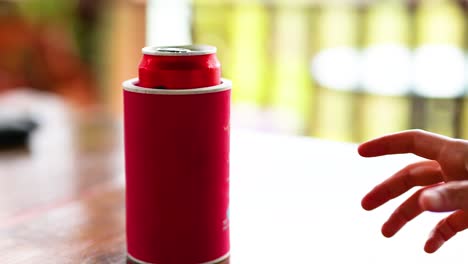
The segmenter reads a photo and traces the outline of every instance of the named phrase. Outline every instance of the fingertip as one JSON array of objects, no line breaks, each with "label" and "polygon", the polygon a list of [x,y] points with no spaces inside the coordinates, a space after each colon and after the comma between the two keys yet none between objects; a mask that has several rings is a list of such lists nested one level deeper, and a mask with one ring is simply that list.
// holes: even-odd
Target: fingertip
[{"label": "fingertip", "polygon": [[390,153],[387,152],[389,152],[388,148],[386,146],[386,142],[381,139],[376,139],[369,141],[365,142],[358,146],[358,152],[360,156],[365,157],[375,157],[385,155]]},{"label": "fingertip", "polygon": [[393,235],[389,233],[382,230],[382,232],[381,232],[383,236],[387,238],[391,238]]},{"label": "fingertip", "polygon": [[395,232],[387,227],[386,224],[384,224],[381,229],[381,232],[383,236],[387,238],[391,238],[395,233]]},{"label": "fingertip", "polygon": [[367,143],[363,143],[359,145],[357,150],[359,155],[363,157],[372,157],[369,154],[368,148],[367,147]]},{"label": "fingertip", "polygon": [[437,250],[434,250],[431,246],[426,243],[426,245],[424,247],[424,251],[429,254],[431,254],[435,252]]},{"label": "fingertip", "polygon": [[437,232],[437,229],[433,229],[429,235],[424,247],[425,252],[431,254],[435,252],[445,243],[445,239]]},{"label": "fingertip", "polygon": [[361,206],[364,210],[369,211],[370,211],[376,208],[376,206],[374,205],[366,199],[364,197],[361,202]]},{"label": "fingertip", "polygon": [[376,187],[373,189],[362,198],[361,203],[362,208],[368,211],[373,210],[385,203],[387,199],[381,195],[378,187]]},{"label": "fingertip", "polygon": [[428,239],[424,247],[424,251],[429,254],[431,254],[435,252],[441,247],[443,243],[438,242],[433,239]]}]

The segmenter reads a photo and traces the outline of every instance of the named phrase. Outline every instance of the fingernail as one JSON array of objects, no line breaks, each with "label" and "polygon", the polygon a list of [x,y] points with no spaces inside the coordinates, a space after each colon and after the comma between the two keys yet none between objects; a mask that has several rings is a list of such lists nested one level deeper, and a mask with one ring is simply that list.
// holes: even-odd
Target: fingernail
[{"label": "fingernail", "polygon": [[430,208],[428,209],[437,209],[441,207],[442,205],[442,198],[439,192],[431,190],[428,190],[423,193],[423,198],[425,199],[425,203],[429,205]]}]

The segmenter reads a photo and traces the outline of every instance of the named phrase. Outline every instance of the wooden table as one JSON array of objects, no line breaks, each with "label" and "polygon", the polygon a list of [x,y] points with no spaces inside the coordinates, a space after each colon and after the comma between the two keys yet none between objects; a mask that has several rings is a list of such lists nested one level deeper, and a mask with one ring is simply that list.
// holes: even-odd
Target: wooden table
[{"label": "wooden table", "polygon": [[[437,253],[430,255],[423,252],[423,245],[428,233],[442,215],[426,213],[414,220],[391,240],[380,235],[380,226],[401,199],[372,212],[361,210],[360,199],[372,186],[385,178],[398,168],[417,158],[406,155],[365,160],[356,155],[356,145],[240,130],[232,130],[231,175],[231,221],[232,263],[404,263],[448,263],[468,259],[468,233],[457,235]],[[126,263],[125,239],[123,151],[121,141],[121,126],[119,122],[105,121],[99,118],[82,123],[65,117],[51,115],[36,134],[29,149],[0,154],[0,263]]]}]

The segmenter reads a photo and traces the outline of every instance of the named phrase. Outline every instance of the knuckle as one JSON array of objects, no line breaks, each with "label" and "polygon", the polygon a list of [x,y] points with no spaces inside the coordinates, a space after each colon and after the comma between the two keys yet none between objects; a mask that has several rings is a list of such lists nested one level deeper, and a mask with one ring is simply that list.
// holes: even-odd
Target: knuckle
[{"label": "knuckle", "polygon": [[465,182],[451,182],[447,183],[444,189],[446,189],[440,193],[445,201],[444,202],[451,204],[461,209],[464,208],[462,209],[468,208],[468,181],[463,181]]}]

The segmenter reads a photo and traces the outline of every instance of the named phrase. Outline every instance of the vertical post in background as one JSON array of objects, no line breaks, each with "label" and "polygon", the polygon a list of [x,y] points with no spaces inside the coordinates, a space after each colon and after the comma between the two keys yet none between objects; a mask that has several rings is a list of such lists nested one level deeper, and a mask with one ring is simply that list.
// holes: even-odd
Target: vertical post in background
[{"label": "vertical post in background", "polygon": [[283,132],[299,134],[305,134],[308,125],[311,102],[312,91],[309,69],[310,46],[308,41],[310,29],[309,20],[309,6],[287,3],[279,3],[275,8],[273,25],[275,29],[273,33],[273,68],[271,76],[272,80],[270,102],[269,107],[274,129]]},{"label": "vertical post in background", "polygon": [[231,30],[232,48],[231,56],[232,68],[232,79],[237,88],[233,90],[233,110],[232,123],[236,125],[259,128],[264,126],[260,123],[263,121],[263,109],[266,103],[267,91],[271,76],[270,61],[270,19],[268,6],[258,1],[253,1],[249,2],[243,1],[232,7],[232,26]]},{"label": "vertical post in background", "polygon": [[232,26],[232,3],[226,1],[206,0],[195,0],[193,3],[193,22],[192,26],[193,38],[193,43],[202,43],[212,45],[217,47],[219,60],[223,62],[223,75],[227,78],[232,78],[232,51],[233,53],[231,36]]},{"label": "vertical post in background", "polygon": [[409,14],[404,1],[377,1],[370,5],[366,17],[366,23],[362,30],[366,33],[362,61],[363,59],[362,84],[364,89],[367,93],[363,100],[363,140],[375,137],[392,132],[408,129],[410,112],[408,94],[410,87],[410,77],[411,53],[409,47],[408,33],[409,29]]},{"label": "vertical post in background", "polygon": [[465,92],[463,100],[462,107],[463,110],[460,117],[462,121],[461,124],[461,133],[460,137],[465,138],[463,139],[468,139],[468,99],[467,95],[468,89],[468,1],[461,1],[461,7],[463,11],[464,19],[464,41],[463,46],[465,54],[466,59],[465,64]]},{"label": "vertical post in background", "polygon": [[[410,87],[410,95],[409,93],[410,101],[410,128],[418,128],[423,129],[424,127],[426,116],[425,118],[424,104],[425,106],[424,98],[415,94],[414,89],[415,84],[412,76]],[[408,33],[408,37],[411,49],[412,56],[418,45],[417,26],[417,12],[419,4],[418,0],[412,0],[407,2],[408,8],[410,16],[409,15],[410,32]],[[414,68],[413,57],[412,57],[411,74],[414,75]]]},{"label": "vertical post in background", "polygon": [[313,77],[317,82],[318,87],[315,99],[316,111],[314,114],[312,135],[322,138],[343,141],[353,141],[353,129],[354,125],[353,114],[354,107],[353,102],[353,94],[354,90],[357,86],[359,77],[358,62],[358,52],[356,48],[357,38],[357,12],[353,5],[347,2],[337,3],[331,3],[327,2],[322,5],[318,13],[317,22],[318,50],[313,59],[311,64]]},{"label": "vertical post in background", "polygon": [[311,91],[309,101],[308,113],[306,114],[308,119],[306,123],[305,135],[314,135],[317,128],[317,124],[318,110],[319,109],[317,97],[318,97],[318,83],[314,76],[313,71],[313,60],[315,55],[319,53],[320,47],[320,37],[318,33],[318,21],[320,10],[320,5],[317,3],[315,3],[310,5],[309,9],[308,22],[310,32],[308,36],[308,40],[309,46],[307,56],[309,68],[309,86]]},{"label": "vertical post in background", "polygon": [[141,57],[141,48],[145,46],[145,27],[146,29],[145,12],[146,8],[145,4],[134,1],[114,1],[107,4],[108,12],[105,12],[104,24],[108,24],[113,26],[104,25],[105,30],[102,32],[107,40],[103,42],[103,46],[99,47],[102,51],[103,64],[102,85],[107,88],[105,92],[111,112],[120,116],[122,111],[122,101],[121,94],[115,91],[114,87],[120,87],[122,80],[137,74],[135,65],[138,65]]},{"label": "vertical post in background", "polygon": [[465,56],[462,49],[464,40],[464,19],[462,10],[458,7],[455,1],[446,0],[442,1],[421,1],[417,11],[417,25],[418,46],[415,51],[414,60],[414,93],[424,99],[423,109],[425,118],[423,128],[436,133],[454,137],[460,135],[459,116],[459,100],[464,94],[465,66]]}]

